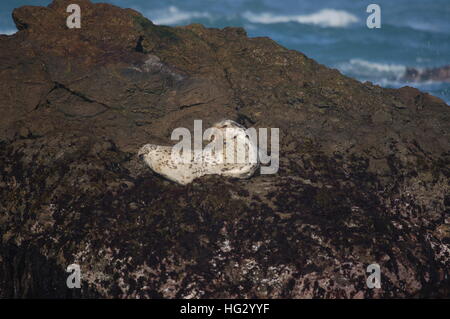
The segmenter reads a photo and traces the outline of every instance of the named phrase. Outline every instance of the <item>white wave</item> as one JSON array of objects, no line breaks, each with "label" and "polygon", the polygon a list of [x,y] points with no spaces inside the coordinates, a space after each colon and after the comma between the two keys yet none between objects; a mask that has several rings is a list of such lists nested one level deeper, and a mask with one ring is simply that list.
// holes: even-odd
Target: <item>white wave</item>
[{"label": "white wave", "polygon": [[242,16],[249,21],[255,23],[269,24],[278,23],[296,22],[306,24],[318,25],[324,27],[345,27],[350,25],[359,21],[359,19],[354,15],[346,11],[331,9],[324,9],[315,13],[304,15],[277,15],[270,13],[263,13],[257,14],[250,12],[245,12]]},{"label": "white wave", "polygon": [[18,31],[16,30],[11,29],[7,29],[5,30],[0,30],[0,34],[3,35],[11,35],[16,33]]},{"label": "white wave", "polygon": [[374,82],[384,87],[395,87],[412,86],[417,88],[423,91],[428,91],[440,89],[448,86],[448,83],[439,81],[429,80],[421,82],[412,82],[399,79],[398,80],[394,80],[383,78],[372,82]]},{"label": "white wave", "polygon": [[370,81],[383,87],[398,88],[405,86],[411,86],[417,88],[422,91],[430,93],[443,99],[446,103],[450,105],[449,100],[448,93],[442,93],[446,90],[448,90],[448,83],[444,82],[431,80],[420,82],[409,82],[403,78],[407,69],[404,65],[369,62],[361,59],[353,59],[348,62],[339,64],[336,67],[342,72],[361,81]]},{"label": "white wave", "polygon": [[[419,31],[431,32],[442,33],[448,33],[449,28],[450,24],[448,23],[442,23],[437,22],[437,23],[414,21],[413,22],[409,21],[403,25],[403,26],[405,26],[413,29]],[[402,25],[401,23],[400,26],[402,26]]]},{"label": "white wave", "polygon": [[406,66],[395,64],[380,63],[372,62],[361,59],[352,59],[348,62],[339,64],[337,67],[341,72],[346,73],[362,78],[366,78],[371,79],[376,78],[378,79],[382,78],[394,81],[401,78],[405,74],[406,70]]},{"label": "white wave", "polygon": [[153,23],[160,25],[172,25],[191,20],[195,18],[211,18],[210,14],[206,12],[188,11],[183,11],[174,6],[169,7],[164,9],[153,11],[148,12],[148,16]]}]

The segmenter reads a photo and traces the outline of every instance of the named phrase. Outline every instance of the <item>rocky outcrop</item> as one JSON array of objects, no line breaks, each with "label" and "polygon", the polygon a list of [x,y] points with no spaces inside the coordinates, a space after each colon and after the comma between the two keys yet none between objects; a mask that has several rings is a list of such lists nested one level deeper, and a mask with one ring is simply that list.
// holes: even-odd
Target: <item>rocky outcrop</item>
[{"label": "rocky outcrop", "polygon": [[450,82],[450,65],[436,68],[427,69],[407,68],[405,73],[401,80],[405,81],[414,82],[426,82],[430,81],[445,82]]},{"label": "rocky outcrop", "polygon": [[[409,87],[395,90],[359,82],[319,64],[296,51],[287,50],[268,38],[249,38],[242,28],[208,29],[198,24],[181,27],[156,26],[136,11],[82,0],[59,0],[46,7],[21,7],[12,14],[20,32],[0,38],[0,297],[48,297],[193,298],[228,297],[295,298],[448,297],[450,248],[449,185],[449,107],[442,100]],[[259,175],[245,181],[214,176],[204,177],[182,187],[153,174],[137,156],[138,148],[147,143],[171,145],[170,132],[176,127],[192,128],[195,119],[202,119],[205,127],[223,119],[232,119],[248,127],[280,128],[280,169],[276,175]],[[79,263],[82,273],[82,290],[67,290],[65,269],[71,263]],[[82,29],[66,28],[66,6],[78,2],[82,11]],[[366,287],[366,266],[379,263],[383,280],[381,290]]]}]

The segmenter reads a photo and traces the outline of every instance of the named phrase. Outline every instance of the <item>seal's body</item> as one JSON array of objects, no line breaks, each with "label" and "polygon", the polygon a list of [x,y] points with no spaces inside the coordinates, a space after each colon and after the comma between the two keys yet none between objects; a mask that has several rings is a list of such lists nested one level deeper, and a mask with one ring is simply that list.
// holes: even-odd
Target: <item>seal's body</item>
[{"label": "seal's body", "polygon": [[218,122],[213,126],[220,137],[215,136],[209,140],[212,142],[204,149],[200,152],[195,152],[195,150],[186,157],[176,153],[173,147],[150,144],[146,144],[139,150],[138,154],[153,171],[170,180],[183,185],[189,184],[195,179],[202,176],[212,174],[238,178],[248,178],[252,176],[259,165],[258,156],[258,151],[255,140],[249,137],[244,127],[233,121],[229,120]]}]

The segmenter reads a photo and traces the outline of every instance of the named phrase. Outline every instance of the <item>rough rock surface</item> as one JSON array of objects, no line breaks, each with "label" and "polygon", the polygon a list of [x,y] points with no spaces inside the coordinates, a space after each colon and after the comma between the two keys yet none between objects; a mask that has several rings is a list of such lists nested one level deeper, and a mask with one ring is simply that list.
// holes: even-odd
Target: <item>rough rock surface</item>
[{"label": "rough rock surface", "polygon": [[[228,297],[295,298],[448,297],[450,252],[449,178],[450,170],[450,107],[439,99],[409,87],[395,90],[353,80],[312,60],[297,51],[287,50],[268,38],[249,38],[241,28],[209,29],[197,24],[178,28],[157,26],[133,10],[81,0],[58,1],[46,7],[21,7],[12,14],[20,32],[0,39],[0,297],[48,297],[195,298]],[[247,126],[280,128],[280,169],[277,175],[260,175],[245,181],[212,177],[202,178],[187,186],[180,186],[156,176],[136,157],[137,149],[146,143],[171,144],[170,133],[176,127],[192,128],[194,119],[202,119],[205,126],[226,118],[235,120]],[[65,268],[74,262],[82,266],[82,290],[67,290]],[[82,10],[82,29],[68,29],[65,24],[67,5],[78,2]],[[366,288],[366,266],[378,262],[382,272],[382,289]]]}]

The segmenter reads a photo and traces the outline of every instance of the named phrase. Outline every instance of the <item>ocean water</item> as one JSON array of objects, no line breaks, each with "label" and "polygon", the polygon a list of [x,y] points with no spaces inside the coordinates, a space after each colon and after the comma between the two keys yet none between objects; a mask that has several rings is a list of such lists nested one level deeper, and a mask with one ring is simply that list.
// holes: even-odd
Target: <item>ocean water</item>
[{"label": "ocean water", "polygon": [[[363,81],[370,81],[386,87],[398,87],[410,85],[440,97],[450,104],[450,83],[431,81],[423,83],[405,83],[401,79],[407,68],[425,69],[450,65],[450,0],[315,0],[281,0],[277,1],[263,0],[166,0],[162,1],[150,0],[104,0],[95,2],[107,2],[123,7],[131,7],[141,12],[156,24],[173,25],[183,25],[191,23],[201,23],[209,27],[241,26],[245,28],[250,36],[268,36],[289,49],[294,49],[302,52],[321,63],[339,70],[345,74]],[[50,0],[12,0],[0,2],[0,33],[15,33],[15,28],[11,18],[12,9],[22,5],[47,5]],[[369,15],[366,11],[367,6],[373,2],[381,6],[382,25],[380,29],[368,29],[365,21]]]}]

